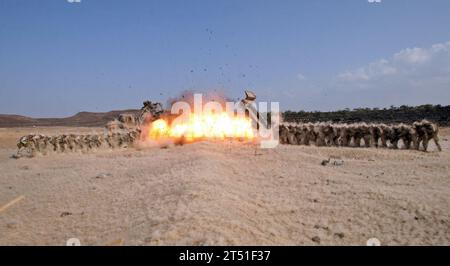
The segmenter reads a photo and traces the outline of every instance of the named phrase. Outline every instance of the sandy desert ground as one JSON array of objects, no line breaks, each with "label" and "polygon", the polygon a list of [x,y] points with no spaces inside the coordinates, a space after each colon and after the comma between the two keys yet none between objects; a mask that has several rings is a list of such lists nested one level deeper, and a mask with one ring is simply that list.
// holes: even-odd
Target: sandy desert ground
[{"label": "sandy desert ground", "polygon": [[[49,134],[68,132],[101,132],[102,128],[18,128],[0,129],[0,245],[65,245],[68,238],[79,238],[82,245],[284,245],[365,245],[369,238],[376,237],[385,245],[450,245],[450,128],[441,130],[443,152],[439,153],[431,146],[432,152],[426,153],[416,151],[356,148],[324,148],[282,145],[275,149],[255,151],[254,144],[235,142],[202,142],[164,149],[156,148],[141,150],[105,150],[84,154],[63,154],[17,159],[9,158],[15,151],[15,143],[20,136],[31,132]],[[331,156],[340,157],[345,163],[340,166],[322,166],[321,161]]]}]

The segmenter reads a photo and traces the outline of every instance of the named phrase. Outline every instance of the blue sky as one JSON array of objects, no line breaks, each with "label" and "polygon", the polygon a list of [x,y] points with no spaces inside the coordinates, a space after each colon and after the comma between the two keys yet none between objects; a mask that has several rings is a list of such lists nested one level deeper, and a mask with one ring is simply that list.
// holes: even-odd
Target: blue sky
[{"label": "blue sky", "polygon": [[66,0],[0,0],[0,113],[12,113],[40,117],[58,117],[71,115],[79,111],[104,111],[127,108],[139,108],[143,100],[147,99],[165,102],[185,90],[206,91],[219,90],[233,98],[241,97],[244,89],[254,89],[260,100],[279,101],[283,110],[328,110],[359,107],[380,107],[405,104],[412,105],[429,103],[450,104],[450,0],[384,0],[380,3],[370,3],[366,0],[312,0],[308,1],[222,0],[209,1],[83,0],[79,3],[70,3]]}]

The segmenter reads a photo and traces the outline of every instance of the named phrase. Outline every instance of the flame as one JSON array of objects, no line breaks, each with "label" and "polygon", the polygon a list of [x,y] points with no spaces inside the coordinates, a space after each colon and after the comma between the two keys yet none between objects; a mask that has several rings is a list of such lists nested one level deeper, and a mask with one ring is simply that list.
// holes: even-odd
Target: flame
[{"label": "flame", "polygon": [[242,116],[234,116],[226,112],[216,114],[214,113],[208,114],[204,113],[200,114],[189,114],[186,119],[180,122],[174,121],[174,124],[169,124],[165,119],[159,119],[152,122],[148,131],[148,138],[152,140],[158,140],[164,138],[171,138],[175,139],[184,138],[185,141],[190,142],[202,139],[218,139],[235,138],[249,140],[254,138],[252,124],[250,119]]}]

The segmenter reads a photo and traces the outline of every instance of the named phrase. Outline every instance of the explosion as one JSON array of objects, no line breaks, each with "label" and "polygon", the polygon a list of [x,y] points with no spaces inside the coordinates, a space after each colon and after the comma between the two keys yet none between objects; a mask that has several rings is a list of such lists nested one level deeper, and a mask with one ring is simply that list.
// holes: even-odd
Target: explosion
[{"label": "explosion", "polygon": [[206,113],[196,114],[192,113],[188,114],[186,118],[181,120],[174,120],[171,124],[163,118],[153,121],[150,125],[147,136],[149,140],[172,139],[182,139],[187,142],[191,142],[196,140],[209,139],[222,139],[232,138],[246,140],[250,140],[254,138],[254,136],[251,119],[243,116],[235,116],[225,112],[219,113]]}]

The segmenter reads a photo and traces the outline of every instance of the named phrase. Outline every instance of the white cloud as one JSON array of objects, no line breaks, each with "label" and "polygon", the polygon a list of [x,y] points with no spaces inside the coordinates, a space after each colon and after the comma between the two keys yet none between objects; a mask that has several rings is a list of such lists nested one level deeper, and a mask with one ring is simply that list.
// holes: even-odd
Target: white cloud
[{"label": "white cloud", "polygon": [[[399,79],[407,77],[410,78],[418,77],[423,78],[430,78],[444,74],[439,70],[450,68],[450,42],[437,44],[428,49],[420,48],[408,48],[394,54],[390,60],[381,59],[366,66],[357,69],[344,72],[337,76],[338,80],[350,82],[357,82],[361,81],[372,82],[377,79],[384,79],[388,78]],[[426,73],[425,77],[422,75]]]},{"label": "white cloud", "polygon": [[302,81],[305,80],[306,80],[306,78],[303,74],[299,73],[297,75],[297,79]]},{"label": "white cloud", "polygon": [[299,107],[290,106],[286,108],[295,109],[318,110],[332,110],[344,108],[365,107],[383,107],[394,105],[446,104],[450,104],[450,42],[436,44],[426,48],[406,48],[392,55],[386,59],[380,59],[359,68],[342,72],[327,82],[317,81],[314,87],[322,89],[311,90],[311,81],[298,85],[297,94],[290,97],[286,102],[293,102]]},{"label": "white cloud", "polygon": [[430,60],[431,56],[432,56],[432,52],[428,50],[420,48],[408,48],[399,52],[394,55],[393,60],[395,62],[403,62],[409,64],[418,64],[423,63],[429,60]]},{"label": "white cloud", "polygon": [[369,81],[375,78],[382,76],[392,75],[397,73],[397,68],[389,63],[390,62],[384,59],[375,62],[368,65],[369,66],[359,68],[355,70],[345,72],[338,75],[338,79],[345,81]]},{"label": "white cloud", "polygon": [[357,98],[361,106],[370,105],[387,106],[391,104],[397,105],[406,104],[410,105],[432,103],[450,104],[450,42],[436,44],[428,48],[410,48],[404,49],[396,53],[387,60],[384,58],[357,69],[344,72],[338,75],[335,84],[331,87],[338,93],[359,93],[358,97],[349,97]]}]

